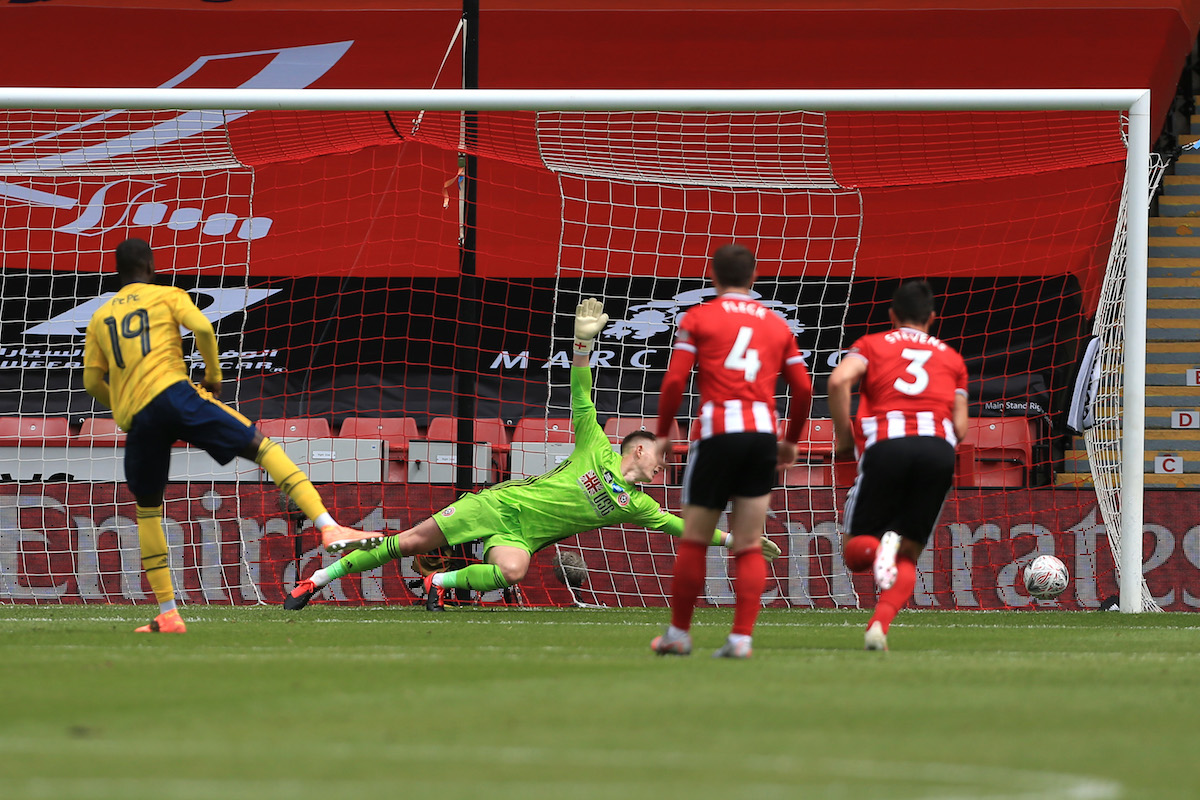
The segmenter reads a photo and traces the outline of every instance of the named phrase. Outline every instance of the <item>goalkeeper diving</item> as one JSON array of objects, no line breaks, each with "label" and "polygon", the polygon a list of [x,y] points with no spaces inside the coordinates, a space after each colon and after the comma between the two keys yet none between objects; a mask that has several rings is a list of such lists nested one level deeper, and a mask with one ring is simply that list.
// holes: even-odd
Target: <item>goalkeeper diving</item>
[{"label": "goalkeeper diving", "polygon": [[[390,536],[353,531],[350,540],[333,530],[322,534],[325,550],[337,552],[374,544],[370,549],[353,550],[332,565],[317,570],[285,596],[284,608],[300,610],[327,584],[346,575],[374,569],[394,559],[479,540],[483,542],[483,561],[461,569],[424,576],[425,591],[440,596],[449,588],[485,592],[514,586],[526,577],[533,554],[568,537],[593,529],[630,523],[678,537],[683,533],[683,519],[664,510],[637,486],[651,480],[664,466],[652,431],[636,431],[624,437],[618,455],[598,422],[592,395],[590,357],[596,338],[609,320],[599,300],[586,298],[578,305],[575,316],[571,382],[571,399],[575,444],[570,456],[552,471],[530,479],[507,481],[463,497],[406,531]],[[781,553],[778,547],[764,536],[761,541],[764,558],[771,562]],[[732,540],[729,533],[716,531],[710,544],[728,547]]]}]

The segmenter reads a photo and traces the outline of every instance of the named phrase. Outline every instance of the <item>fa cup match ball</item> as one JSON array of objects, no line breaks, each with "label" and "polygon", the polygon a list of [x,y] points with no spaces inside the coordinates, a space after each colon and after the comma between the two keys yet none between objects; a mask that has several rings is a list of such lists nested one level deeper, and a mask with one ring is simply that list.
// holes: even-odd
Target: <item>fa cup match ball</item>
[{"label": "fa cup match ball", "polygon": [[1056,598],[1066,589],[1069,578],[1069,573],[1064,563],[1055,556],[1047,555],[1040,555],[1026,566],[1023,575],[1026,588],[1032,597],[1042,600],[1048,600]]},{"label": "fa cup match ball", "polygon": [[581,588],[587,583],[588,571],[586,564],[579,553],[571,550],[559,550],[552,563],[554,574],[558,581],[573,588]]}]

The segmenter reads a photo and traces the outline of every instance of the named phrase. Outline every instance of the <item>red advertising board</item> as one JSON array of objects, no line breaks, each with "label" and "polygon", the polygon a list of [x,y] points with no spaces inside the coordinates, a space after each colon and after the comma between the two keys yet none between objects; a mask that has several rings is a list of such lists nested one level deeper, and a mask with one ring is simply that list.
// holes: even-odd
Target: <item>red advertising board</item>
[{"label": "red advertising board", "polygon": [[[931,546],[922,559],[912,607],[931,609],[996,609],[1047,608],[1093,610],[1118,592],[1112,557],[1096,507],[1085,491],[1043,490],[1006,492],[958,491],[950,497]],[[43,603],[133,603],[153,600],[141,573],[132,498],[114,483],[0,485],[0,602]],[[187,603],[244,604],[281,602],[284,588],[328,561],[310,525],[298,534],[280,509],[275,488],[253,484],[198,485],[173,485],[168,493],[165,524],[178,596]],[[767,533],[784,551],[773,567],[764,601],[773,607],[871,607],[875,601],[870,575],[849,575],[842,564],[832,493],[776,493]],[[665,605],[674,549],[670,537],[637,529],[606,529],[563,541],[563,545],[580,551],[592,569],[579,601],[607,605]],[[1152,595],[1165,610],[1184,611],[1200,608],[1200,513],[1188,492],[1162,491],[1147,494],[1144,540],[1145,574]],[[321,486],[323,497],[342,523],[369,530],[402,531],[455,499],[453,488],[394,484]],[[420,599],[411,559],[400,559],[372,573],[344,578],[331,586],[319,602],[412,604]],[[1019,579],[1020,568],[1039,552],[1062,557],[1073,575],[1067,591],[1054,603],[1037,603],[1029,598]],[[528,604],[570,604],[570,593],[551,576],[552,549],[538,554],[523,587]],[[705,600],[715,606],[733,602],[724,549],[713,548]],[[678,504],[676,489],[660,498]]]}]

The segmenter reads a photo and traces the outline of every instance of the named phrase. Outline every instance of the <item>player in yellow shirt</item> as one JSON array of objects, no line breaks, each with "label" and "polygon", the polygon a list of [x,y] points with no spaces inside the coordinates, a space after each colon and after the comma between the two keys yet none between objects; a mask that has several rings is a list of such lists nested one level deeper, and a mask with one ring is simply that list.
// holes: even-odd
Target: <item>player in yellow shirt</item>
[{"label": "player in yellow shirt", "polygon": [[[131,237],[114,250],[121,289],[94,313],[87,328],[84,361],[84,385],[89,394],[113,411],[114,420],[127,434],[124,463],[127,483],[135,498],[142,565],[159,605],[159,615],[136,632],[184,633],[187,629],[177,609],[168,564],[168,549],[162,524],[163,502],[172,446],[180,439],[202,449],[223,465],[240,456],[257,462],[323,533],[361,539],[364,546],[377,538],[336,524],[309,479],[275,442],[259,433],[252,422],[219,401],[222,378],[214,327],[181,288],[155,285],[153,252],[145,241]],[[183,360],[180,325],[192,331],[207,368],[199,386],[191,382]]]}]

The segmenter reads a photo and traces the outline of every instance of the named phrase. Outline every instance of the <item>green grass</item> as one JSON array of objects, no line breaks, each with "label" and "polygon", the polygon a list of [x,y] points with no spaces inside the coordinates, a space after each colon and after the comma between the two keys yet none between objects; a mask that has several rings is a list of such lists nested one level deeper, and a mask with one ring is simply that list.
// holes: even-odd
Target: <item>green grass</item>
[{"label": "green grass", "polygon": [[1200,617],[1187,614],[903,612],[890,634],[891,653],[861,651],[866,612],[766,611],[761,617],[752,661],[709,659],[728,627],[729,611],[701,611],[694,633],[698,650],[690,659],[654,657],[647,644],[666,622],[667,611],[451,610],[442,616],[411,609],[191,607],[184,610],[191,631],[185,636],[133,635],[132,628],[153,614],[147,607],[0,607],[0,793],[5,799],[363,797],[560,798],[722,797],[737,798],[1159,798],[1196,796],[1196,738],[1200,691]]}]

